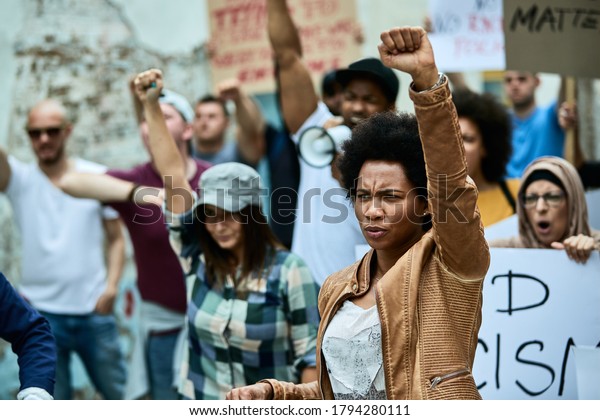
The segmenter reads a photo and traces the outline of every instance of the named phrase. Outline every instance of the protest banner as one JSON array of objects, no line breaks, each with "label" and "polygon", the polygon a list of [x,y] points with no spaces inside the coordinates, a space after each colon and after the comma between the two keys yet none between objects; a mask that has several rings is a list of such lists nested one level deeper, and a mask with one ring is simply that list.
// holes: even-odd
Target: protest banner
[{"label": "protest banner", "polygon": [[528,249],[491,249],[491,266],[484,281],[482,322],[473,373],[483,399],[577,399],[578,395],[572,346],[600,347],[600,255],[596,250],[586,264],[578,264],[569,260],[564,251]]},{"label": "protest banner", "polygon": [[504,38],[502,20],[502,0],[496,0],[430,0],[429,5],[430,18],[432,23],[432,32],[429,36],[436,55],[436,62],[441,71],[452,72],[494,70],[505,70]]},{"label": "protest banner", "polygon": [[[275,90],[272,50],[267,35],[266,0],[207,0],[208,12],[213,53],[210,59],[213,84],[229,78],[238,78],[244,85],[245,90],[251,93],[267,93]],[[356,7],[354,1],[334,0],[289,0],[288,4],[294,21],[298,27],[302,43],[303,57],[316,84],[320,83],[323,73],[332,69],[346,66],[360,57],[360,46],[355,40],[356,22]]]},{"label": "protest banner", "polygon": [[504,25],[507,69],[537,72],[546,72],[577,77],[600,77],[600,60],[598,60],[598,48],[600,44],[600,1],[596,0],[504,0]]}]

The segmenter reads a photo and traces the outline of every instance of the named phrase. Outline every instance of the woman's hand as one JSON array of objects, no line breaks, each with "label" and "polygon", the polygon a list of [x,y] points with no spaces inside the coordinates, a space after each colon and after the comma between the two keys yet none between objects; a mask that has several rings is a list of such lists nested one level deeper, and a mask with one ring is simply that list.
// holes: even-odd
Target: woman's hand
[{"label": "woman's hand", "polygon": [[258,383],[256,384],[232,389],[226,396],[226,400],[271,400],[273,397],[273,391],[272,386],[268,383]]},{"label": "woman's hand", "polygon": [[595,242],[594,238],[581,234],[579,234],[568,238],[562,242],[554,242],[550,245],[555,249],[564,249],[567,253],[568,257],[573,260],[580,263],[585,263],[589,258],[592,252],[595,248]]},{"label": "woman's hand", "polygon": [[401,28],[393,28],[387,31],[381,33],[380,37],[382,42],[378,47],[382,62],[388,67],[393,68],[411,75],[413,79],[416,91],[420,91],[428,89],[437,83],[439,75],[435,62],[433,51],[425,30],[420,27],[403,27]]}]

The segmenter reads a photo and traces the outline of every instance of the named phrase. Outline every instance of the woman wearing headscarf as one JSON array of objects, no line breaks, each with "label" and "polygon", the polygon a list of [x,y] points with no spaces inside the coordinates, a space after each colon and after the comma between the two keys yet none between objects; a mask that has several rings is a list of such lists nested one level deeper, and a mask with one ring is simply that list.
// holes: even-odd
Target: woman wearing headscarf
[{"label": "woman wearing headscarf", "polygon": [[572,260],[583,263],[587,261],[594,249],[600,249],[600,232],[592,230],[589,226],[587,204],[585,198],[583,185],[576,169],[566,160],[556,157],[543,157],[537,159],[528,166],[523,174],[521,186],[519,190],[517,211],[519,222],[519,235],[511,238],[490,241],[490,247],[521,248],[545,248],[564,249]]}]

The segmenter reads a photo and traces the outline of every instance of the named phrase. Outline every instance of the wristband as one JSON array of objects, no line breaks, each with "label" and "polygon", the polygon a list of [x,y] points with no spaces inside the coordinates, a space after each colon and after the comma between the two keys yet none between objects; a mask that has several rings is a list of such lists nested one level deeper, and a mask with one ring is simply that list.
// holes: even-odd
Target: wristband
[{"label": "wristband", "polygon": [[129,193],[127,199],[128,202],[133,202],[134,200],[135,194],[137,190],[140,186],[140,184],[134,183],[132,188]]}]

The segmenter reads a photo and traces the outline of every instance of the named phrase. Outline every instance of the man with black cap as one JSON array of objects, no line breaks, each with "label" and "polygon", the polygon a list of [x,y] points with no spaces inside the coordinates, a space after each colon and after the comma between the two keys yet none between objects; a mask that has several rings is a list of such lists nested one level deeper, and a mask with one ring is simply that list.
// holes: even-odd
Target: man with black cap
[{"label": "man with black cap", "polygon": [[[346,197],[346,193],[332,175],[330,168],[315,168],[301,160],[301,176],[292,250],[306,261],[318,283],[322,284],[327,276],[354,262],[356,245],[366,244]],[[331,127],[333,115],[324,103],[319,102],[309,72],[295,46],[299,44],[299,35],[290,15],[285,0],[267,0],[268,33],[279,71],[281,106],[285,123],[296,142],[305,129],[314,126]],[[395,109],[395,103],[399,88],[399,80],[393,71],[385,66],[376,58],[366,58],[353,63],[347,69],[337,70],[336,77],[343,89],[341,112],[344,124],[351,128],[364,119],[378,112]]]}]

